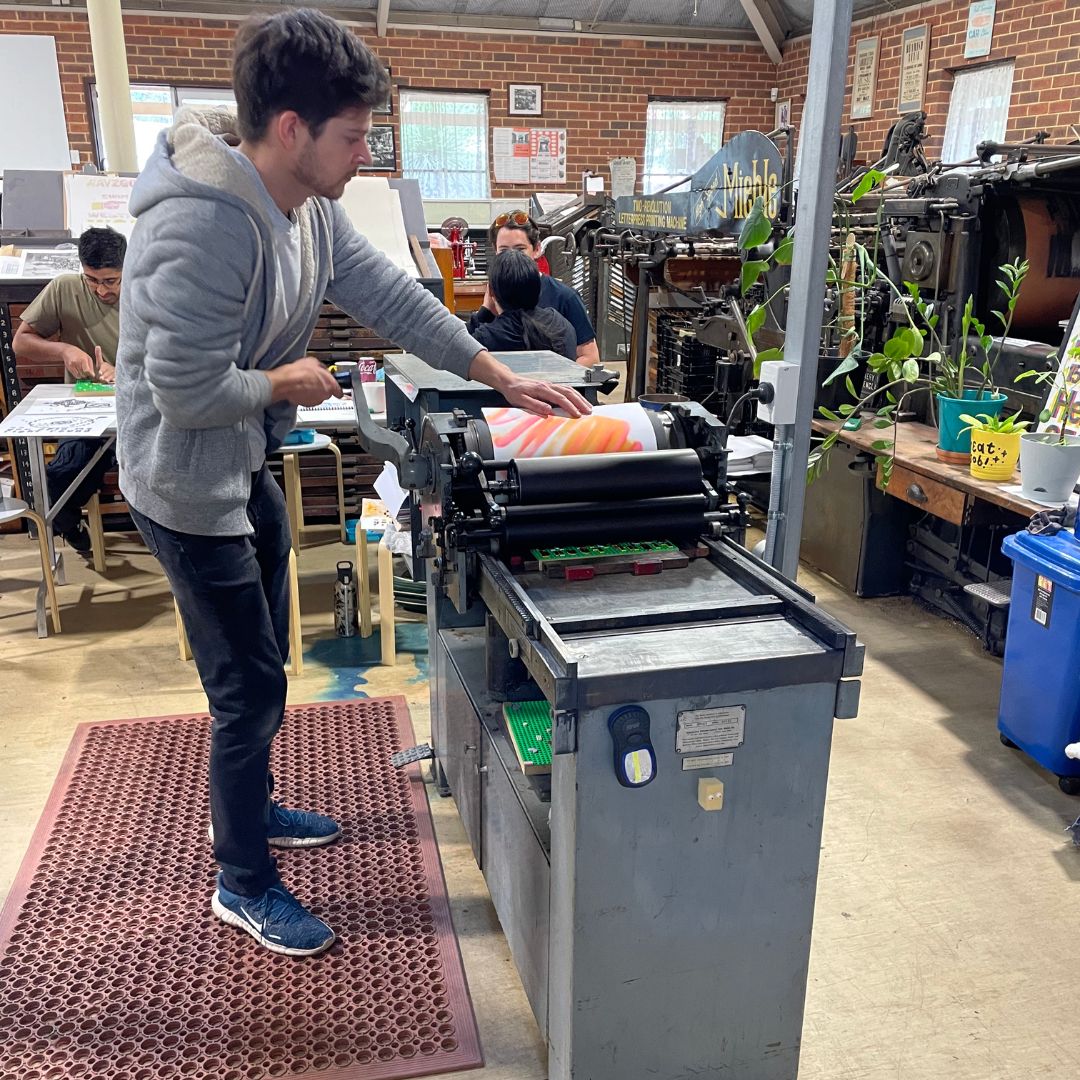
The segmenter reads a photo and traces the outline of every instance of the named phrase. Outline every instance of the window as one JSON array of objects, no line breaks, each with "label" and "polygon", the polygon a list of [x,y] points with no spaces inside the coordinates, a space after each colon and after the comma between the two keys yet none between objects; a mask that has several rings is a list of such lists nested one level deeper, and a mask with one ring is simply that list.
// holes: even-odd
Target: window
[{"label": "window", "polygon": [[974,157],[977,145],[986,140],[1001,141],[1006,136],[1014,68],[1012,61],[1001,64],[984,65],[974,69],[957,72],[951,94],[941,159],[947,163],[961,162]]},{"label": "window", "polygon": [[[235,110],[235,99],[232,89],[187,87],[164,84],[132,83],[130,87],[138,168],[142,169],[154,148],[159,132],[172,124],[174,113],[179,107],[187,105],[206,108],[221,107]],[[98,161],[103,169],[108,168],[104,147],[96,82],[91,81],[90,87]]]},{"label": "window", "polygon": [[489,197],[487,95],[423,91],[402,89],[400,93],[402,176],[418,179],[423,197],[437,199],[476,199]]},{"label": "window", "polygon": [[645,160],[642,191],[647,194],[657,192],[681,178],[691,175],[722,147],[726,102],[698,100],[664,101],[656,100],[648,103],[647,118]]}]

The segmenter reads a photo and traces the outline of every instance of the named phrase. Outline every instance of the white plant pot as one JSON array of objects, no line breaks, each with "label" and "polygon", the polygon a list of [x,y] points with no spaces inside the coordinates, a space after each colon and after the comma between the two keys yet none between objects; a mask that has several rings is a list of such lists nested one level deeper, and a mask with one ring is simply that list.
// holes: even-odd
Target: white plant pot
[{"label": "white plant pot", "polygon": [[1061,444],[1059,435],[1048,433],[1025,432],[1020,439],[1020,462],[1023,496],[1031,501],[1057,505],[1068,502],[1080,473],[1080,437],[1066,436],[1066,442]]}]

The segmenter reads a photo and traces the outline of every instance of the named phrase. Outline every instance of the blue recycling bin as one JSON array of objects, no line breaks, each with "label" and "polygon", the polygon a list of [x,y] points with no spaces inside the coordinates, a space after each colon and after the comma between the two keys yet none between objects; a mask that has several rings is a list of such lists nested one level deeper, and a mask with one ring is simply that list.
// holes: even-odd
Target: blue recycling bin
[{"label": "blue recycling bin", "polygon": [[1069,759],[1064,752],[1066,745],[1080,741],[1080,542],[1072,531],[1063,530],[1053,536],[1023,532],[1005,538],[1002,551],[1013,561],[1014,568],[998,723],[1003,743],[1013,744],[1059,777],[1060,788],[1070,794],[1080,794],[1080,760]]}]

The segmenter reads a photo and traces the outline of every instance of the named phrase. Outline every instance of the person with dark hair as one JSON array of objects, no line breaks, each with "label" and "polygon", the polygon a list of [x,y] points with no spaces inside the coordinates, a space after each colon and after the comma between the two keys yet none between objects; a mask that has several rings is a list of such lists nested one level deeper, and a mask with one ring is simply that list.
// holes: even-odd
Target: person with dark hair
[{"label": "person with dark hair", "polygon": [[575,359],[577,345],[575,331],[569,321],[556,310],[538,306],[541,293],[541,275],[534,260],[524,253],[513,250],[505,250],[495,256],[488,270],[489,293],[497,315],[493,320],[481,323],[472,332],[476,340],[492,351],[550,350],[571,359]]},{"label": "person with dark hair", "polygon": [[273,951],[294,956],[316,955],[333,945],[335,933],[285,888],[269,849],[321,846],[339,837],[338,823],[317,813],[285,808],[277,801],[269,768],[271,743],[285,715],[290,533],[283,496],[265,463],[294,425],[297,405],[316,405],[342,392],[325,366],[305,352],[325,296],[376,333],[456,374],[492,385],[510,404],[547,415],[554,406],[578,416],[590,407],[575,391],[517,376],[473,339],[462,322],[356,232],[337,200],[359,167],[371,161],[366,141],[373,110],[388,94],[387,70],[359,38],[323,12],[302,8],[253,17],[237,32],[233,69],[238,115],[181,109],[163,134],[133,190],[129,208],[134,216],[117,371],[119,480],[137,527],[169,578],[213,717],[209,773],[211,836],[220,871],[211,904],[214,913]]},{"label": "person with dark hair", "polygon": [[[66,382],[87,378],[113,383],[120,324],[119,307],[122,273],[127,246],[126,237],[111,228],[91,228],[82,233],[77,244],[82,274],[62,274],[52,280],[25,310],[13,340],[14,354],[36,362],[63,362]],[[82,507],[100,490],[105,474],[116,465],[112,451],[105,452],[54,517],[52,528],[83,556],[89,556],[92,546],[81,516]],[[91,439],[65,439],[58,441],[57,452],[46,471],[50,502],[56,502],[80,474],[100,447],[100,441]]]},{"label": "person with dark hair", "polygon": [[[541,279],[541,291],[538,307],[554,309],[572,324],[576,337],[575,359],[586,367],[600,362],[595,332],[581,298],[573,289],[545,273]],[[506,250],[520,251],[538,262],[541,257],[539,229],[524,210],[500,214],[488,229],[488,250],[490,258]],[[468,325],[470,333],[497,316],[489,289],[481,306],[470,318]]]}]

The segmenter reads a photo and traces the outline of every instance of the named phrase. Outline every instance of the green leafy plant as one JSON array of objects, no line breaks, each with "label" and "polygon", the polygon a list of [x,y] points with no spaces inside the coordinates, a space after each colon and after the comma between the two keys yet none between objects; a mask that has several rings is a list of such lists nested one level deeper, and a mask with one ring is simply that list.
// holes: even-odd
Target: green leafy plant
[{"label": "green leafy plant", "polygon": [[[976,389],[976,400],[997,392],[993,368],[1012,323],[1022,284],[1029,270],[1028,262],[1017,259],[1000,267],[998,284],[1005,298],[1005,309],[991,312],[1003,329],[995,350],[994,339],[974,312],[972,296],[967,298],[961,318],[959,347],[950,352],[938,333],[940,315],[933,302],[923,298],[918,284],[905,281],[903,291],[878,266],[876,239],[873,249],[849,240],[838,263],[830,252],[826,282],[841,291],[852,290],[858,295],[884,284],[906,319],[878,349],[867,354],[863,351],[865,305],[857,303],[858,321],[843,330],[846,355],[822,383],[827,386],[842,378],[852,401],[833,409],[818,407],[820,416],[837,423],[870,410],[874,412],[873,426],[880,429],[894,428],[892,439],[883,438],[872,443],[886,485],[891,474],[897,415],[911,394],[929,392],[933,411],[935,394],[962,399],[966,390]],[[763,199],[757,198],[743,223],[738,246],[745,256],[740,282],[744,296],[772,266],[790,264],[792,249],[789,237],[765,258],[758,251],[770,238],[773,226],[764,213]],[[831,431],[809,457],[808,479],[813,480],[827,468],[829,454],[840,434]],[[884,183],[887,175],[871,168],[863,175],[849,198],[853,205]],[[769,306],[787,287],[782,286],[753,308],[746,321],[751,336],[764,324]],[[880,379],[874,390],[860,394],[850,377],[863,360]],[[783,359],[783,348],[772,348],[756,354],[755,376],[765,360]],[[846,220],[849,204],[838,198],[837,209],[841,235],[848,235]],[[875,238],[879,235],[884,203],[879,201]]]},{"label": "green leafy plant", "polygon": [[[1029,369],[1022,372],[1015,377],[1014,382],[1018,383],[1029,380],[1039,386],[1052,387],[1056,382],[1060,372],[1055,363],[1058,359],[1058,351],[1054,350],[1046,356],[1051,366],[1043,370]],[[1080,345],[1074,345],[1066,350],[1066,358],[1075,362],[1080,361]],[[1039,423],[1046,423],[1051,417],[1051,411],[1048,407],[1042,409],[1038,417]],[[1059,444],[1065,445],[1067,440],[1066,425],[1062,424],[1061,429],[1057,432]]]},{"label": "green leafy plant", "polygon": [[1021,414],[1019,411],[1011,416],[1004,418],[983,413],[975,415],[965,414],[960,414],[959,419],[965,423],[964,431],[986,431],[1001,434],[1011,434],[1023,432],[1030,426],[1030,421],[1024,421],[1017,419]]}]

